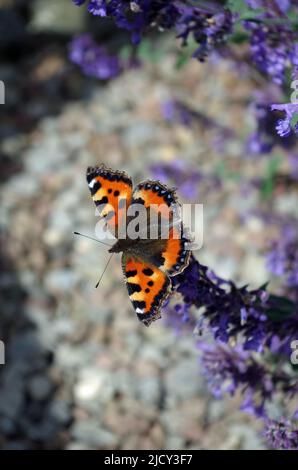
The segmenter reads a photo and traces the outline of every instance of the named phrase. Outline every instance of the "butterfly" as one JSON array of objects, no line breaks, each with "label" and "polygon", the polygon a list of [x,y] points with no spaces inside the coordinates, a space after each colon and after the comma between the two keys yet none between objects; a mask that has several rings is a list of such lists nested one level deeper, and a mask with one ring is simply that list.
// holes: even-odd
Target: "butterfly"
[{"label": "butterfly", "polygon": [[[188,247],[189,239],[186,235],[181,219],[176,217],[179,206],[174,189],[169,189],[159,181],[147,180],[133,187],[131,178],[123,171],[113,171],[102,164],[94,167],[88,167],[86,177],[92,198],[96,205],[99,216],[105,220],[106,225],[115,235],[118,240],[108,251],[112,253],[122,253],[122,267],[129,296],[139,320],[147,327],[154,321],[161,317],[160,312],[162,306],[172,291],[171,277],[180,273],[187,267],[190,257],[190,251]],[[128,235],[124,238],[120,238],[121,229],[128,227],[133,218],[127,215],[135,204],[144,209],[146,216],[145,224],[146,228],[142,235],[132,237]],[[162,221],[167,221],[167,236],[162,236]],[[147,236],[157,224],[157,236],[153,239]]]}]

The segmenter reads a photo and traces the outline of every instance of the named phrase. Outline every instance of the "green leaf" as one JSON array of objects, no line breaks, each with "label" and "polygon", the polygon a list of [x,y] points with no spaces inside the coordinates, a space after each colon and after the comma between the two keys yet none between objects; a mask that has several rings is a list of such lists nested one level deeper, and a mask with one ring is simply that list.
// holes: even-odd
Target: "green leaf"
[{"label": "green leaf", "polygon": [[295,313],[296,304],[286,297],[273,295],[270,295],[268,301],[272,306],[267,309],[266,313],[269,319],[275,322],[280,322],[284,320]]},{"label": "green leaf", "polygon": [[241,179],[241,173],[237,171],[232,171],[227,168],[224,161],[221,161],[216,165],[214,170],[216,175],[220,178],[222,179],[236,181],[234,182],[239,182]]},{"label": "green leaf", "polygon": [[259,15],[265,12],[265,9],[261,8],[257,8],[253,9],[248,6],[244,0],[229,0],[227,6],[232,12],[237,13],[239,14],[240,18],[239,17],[240,20],[251,19],[257,18]]},{"label": "green leaf", "polygon": [[247,42],[248,41],[249,35],[243,31],[238,31],[240,32],[236,32],[231,36],[230,37],[230,41],[236,44],[242,44]]},{"label": "green leaf", "polygon": [[122,47],[119,52],[119,57],[123,60],[127,60],[131,57],[132,53],[132,46],[127,44]]},{"label": "green leaf", "polygon": [[180,51],[176,59],[175,68],[179,70],[180,69],[187,63],[190,57],[190,53],[187,51]]},{"label": "green leaf", "polygon": [[280,155],[276,155],[269,159],[265,173],[265,176],[262,183],[261,188],[261,197],[265,200],[269,199],[272,196],[274,188],[274,183],[273,181],[276,174],[277,174],[283,159]]},{"label": "green leaf", "polygon": [[150,40],[144,39],[143,39],[138,48],[137,53],[139,58],[145,61],[153,63],[156,63],[162,59],[164,55],[164,50],[161,48],[158,49],[154,47]]}]

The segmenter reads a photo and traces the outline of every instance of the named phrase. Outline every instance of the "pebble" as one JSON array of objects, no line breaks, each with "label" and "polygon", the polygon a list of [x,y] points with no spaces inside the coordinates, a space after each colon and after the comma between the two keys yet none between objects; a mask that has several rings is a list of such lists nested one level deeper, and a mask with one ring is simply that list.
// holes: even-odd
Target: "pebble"
[{"label": "pebble", "polygon": [[53,384],[51,380],[47,376],[43,375],[35,375],[35,376],[31,378],[28,382],[27,388],[29,393],[34,400],[42,401],[48,398],[50,395],[53,389]]},{"label": "pebble", "polygon": [[191,399],[200,395],[205,389],[203,378],[200,374],[198,365],[194,358],[181,359],[176,365],[172,367],[166,372],[165,377],[166,403],[167,401],[168,406],[173,406],[181,400]]},{"label": "pebble", "polygon": [[108,402],[111,398],[114,390],[113,384],[112,375],[107,372],[94,367],[95,368],[87,368],[82,370],[79,374],[78,381],[74,388],[74,396],[76,400],[80,403],[85,403],[97,399],[104,403]]},{"label": "pebble", "polygon": [[96,449],[103,449],[112,448],[116,445],[117,441],[117,435],[110,432],[104,429],[102,429],[97,421],[91,418],[91,419],[79,421],[72,426],[71,433],[74,439],[83,443]]}]

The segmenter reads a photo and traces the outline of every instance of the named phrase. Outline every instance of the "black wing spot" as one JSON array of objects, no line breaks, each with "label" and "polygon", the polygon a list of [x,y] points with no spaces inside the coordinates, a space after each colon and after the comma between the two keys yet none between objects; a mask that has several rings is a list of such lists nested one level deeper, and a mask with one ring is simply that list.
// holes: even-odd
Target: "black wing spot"
[{"label": "black wing spot", "polygon": [[95,201],[96,206],[97,205],[106,204],[108,203],[108,199],[107,196],[104,196],[102,199],[98,200]]},{"label": "black wing spot", "polygon": [[140,285],[139,284],[131,283],[128,282],[127,285],[127,287],[129,295],[131,295],[136,292],[140,292],[142,290]]},{"label": "black wing spot", "polygon": [[142,309],[142,310],[146,308],[146,302],[144,301],[132,301],[134,308],[137,309],[137,308]]},{"label": "black wing spot", "polygon": [[139,198],[133,200],[133,203],[136,204],[140,204],[144,205],[145,202],[144,199],[143,200],[140,196]]},{"label": "black wing spot", "polygon": [[147,275],[145,276],[150,276],[154,273],[152,269],[150,268],[146,268],[142,270],[143,274]]},{"label": "black wing spot", "polygon": [[96,193],[101,187],[101,186],[100,182],[96,181],[93,186],[94,187],[90,188],[91,195],[94,196]]},{"label": "black wing spot", "polygon": [[113,190],[110,188],[109,188],[107,192],[110,194],[111,194]]},{"label": "black wing spot", "polygon": [[125,273],[127,278],[136,276],[137,274],[137,270],[129,270],[131,271],[126,271],[126,273]]},{"label": "black wing spot", "polygon": [[147,287],[145,290],[145,293],[149,293],[150,291],[149,287],[148,289]]},{"label": "black wing spot", "polygon": [[119,190],[115,190],[114,192],[114,196],[117,197],[120,195],[120,191]]},{"label": "black wing spot", "polygon": [[151,280],[149,281],[148,281],[147,285],[152,287],[154,284],[155,283]]}]

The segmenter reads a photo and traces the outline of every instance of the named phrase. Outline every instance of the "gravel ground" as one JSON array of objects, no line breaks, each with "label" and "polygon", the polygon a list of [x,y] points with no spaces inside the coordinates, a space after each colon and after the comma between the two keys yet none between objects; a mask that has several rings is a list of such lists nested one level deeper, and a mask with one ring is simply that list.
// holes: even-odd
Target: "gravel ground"
[{"label": "gravel ground", "polygon": [[[1,367],[0,446],[4,449],[194,449],[263,449],[257,423],[238,411],[239,397],[219,402],[210,396],[199,369],[194,337],[191,333],[178,335],[162,319],[147,329],[135,318],[123,281],[119,258],[115,256],[99,288],[94,288],[108,256],[104,247],[82,238],[73,238],[73,230],[93,235],[96,221],[85,178],[86,167],[103,161],[114,168],[124,168],[137,181],[150,176],[148,165],[183,157],[188,164],[197,163],[202,171],[210,172],[224,157],[228,168],[240,172],[244,168],[254,177],[264,163],[240,159],[241,141],[226,142],[221,158],[215,144],[216,133],[199,123],[190,129],[178,124],[168,125],[161,117],[160,102],[174,96],[193,105],[223,125],[233,129],[241,137],[244,127],[252,125],[243,113],[243,102],[249,98],[253,85],[243,77],[239,82],[239,73],[214,63],[202,66],[193,62],[173,74],[173,58],[170,56],[161,63],[130,71],[105,87],[97,87],[87,99],[61,105],[58,116],[42,118],[31,131],[4,138],[1,148],[8,157],[15,157],[16,167],[3,184],[1,210],[4,272],[0,277],[2,298],[1,333],[6,345],[6,365]],[[241,196],[238,181],[226,180],[224,187],[204,194],[205,216],[204,247],[198,255],[202,262],[207,263],[221,275],[258,285],[267,279],[262,253],[269,228],[257,218],[251,217],[245,225],[239,225],[243,211],[260,203],[255,192]],[[298,205],[295,193],[288,196],[281,194],[276,211],[290,211]],[[218,80],[213,80],[215,67]]]}]

